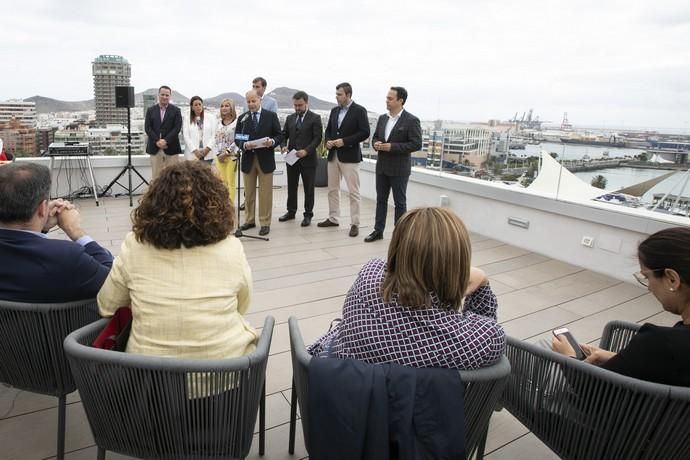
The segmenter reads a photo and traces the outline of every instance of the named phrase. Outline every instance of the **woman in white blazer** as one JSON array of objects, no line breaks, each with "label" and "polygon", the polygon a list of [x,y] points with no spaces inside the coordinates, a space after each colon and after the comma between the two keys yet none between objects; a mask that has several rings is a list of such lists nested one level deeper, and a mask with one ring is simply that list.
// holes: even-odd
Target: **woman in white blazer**
[{"label": "woman in white blazer", "polygon": [[211,163],[217,154],[215,146],[215,136],[217,125],[216,119],[212,114],[205,112],[202,98],[198,96],[193,96],[190,101],[190,115],[183,123],[183,133],[185,148],[185,159],[194,161],[201,160]]}]

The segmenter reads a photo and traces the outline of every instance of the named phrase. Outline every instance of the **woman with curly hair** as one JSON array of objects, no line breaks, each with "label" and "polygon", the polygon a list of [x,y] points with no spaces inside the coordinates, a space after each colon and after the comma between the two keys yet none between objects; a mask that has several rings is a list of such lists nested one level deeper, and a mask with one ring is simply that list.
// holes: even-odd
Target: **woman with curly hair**
[{"label": "woman with curly hair", "polygon": [[101,315],[111,317],[120,306],[131,305],[133,320],[126,351],[150,355],[204,359],[218,359],[241,356],[254,350],[257,333],[244,318],[250,304],[252,280],[250,270],[241,243],[231,234],[235,223],[233,208],[228,198],[228,189],[211,169],[199,162],[183,162],[166,167],[153,182],[133,213],[133,231],[127,235],[110,273],[98,295],[98,302]]}]

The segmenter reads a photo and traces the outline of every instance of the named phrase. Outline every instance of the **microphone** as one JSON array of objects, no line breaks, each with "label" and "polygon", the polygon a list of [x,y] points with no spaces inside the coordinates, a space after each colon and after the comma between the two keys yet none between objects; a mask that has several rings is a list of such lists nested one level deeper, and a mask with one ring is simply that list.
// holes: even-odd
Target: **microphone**
[{"label": "microphone", "polygon": [[251,112],[247,111],[248,112],[244,112],[239,118],[238,122],[244,124],[244,121],[245,123],[247,117],[249,116]]}]

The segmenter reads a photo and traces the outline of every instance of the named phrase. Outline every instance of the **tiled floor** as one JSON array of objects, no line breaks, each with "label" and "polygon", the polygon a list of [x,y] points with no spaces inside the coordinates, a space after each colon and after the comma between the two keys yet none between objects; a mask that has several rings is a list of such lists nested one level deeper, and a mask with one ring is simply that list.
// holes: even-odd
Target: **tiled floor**
[{"label": "tiled floor", "polygon": [[[295,456],[287,455],[287,445],[291,371],[287,322],[289,316],[298,316],[305,341],[311,342],[327,329],[331,320],[339,315],[345,294],[362,264],[372,257],[385,257],[391,230],[389,225],[383,241],[365,245],[363,238],[372,230],[375,204],[367,199],[362,202],[362,226],[359,238],[348,238],[348,216],[339,228],[317,228],[315,223],[327,216],[327,202],[325,189],[317,189],[317,194],[314,224],[308,228],[299,227],[299,219],[286,223],[278,223],[276,218],[284,212],[285,190],[275,190],[274,220],[268,242],[247,239],[242,240],[254,275],[254,296],[248,319],[256,327],[261,326],[266,315],[273,315],[276,320],[267,378],[268,406],[267,459],[298,459],[306,456],[300,429]],[[676,320],[664,312],[653,297],[641,288],[475,234],[473,238],[473,263],[486,270],[499,297],[499,319],[509,334],[529,341],[548,336],[556,326],[567,325],[581,341],[597,341],[605,323],[613,318],[639,322],[649,319],[661,324],[671,324]],[[50,458],[55,455],[56,400],[0,386],[0,460],[13,459],[29,460]],[[488,459],[548,459],[557,457],[504,410],[493,415],[487,447]],[[99,208],[90,200],[80,200],[83,226],[89,234],[116,254],[123,239],[130,227],[128,198],[105,198]],[[67,414],[67,459],[94,459],[95,447],[77,394],[70,396]],[[258,458],[256,442],[250,458]],[[108,454],[109,459],[125,458],[114,454]],[[348,212],[347,200],[343,200],[343,211]],[[59,231],[50,236],[61,237]]]}]

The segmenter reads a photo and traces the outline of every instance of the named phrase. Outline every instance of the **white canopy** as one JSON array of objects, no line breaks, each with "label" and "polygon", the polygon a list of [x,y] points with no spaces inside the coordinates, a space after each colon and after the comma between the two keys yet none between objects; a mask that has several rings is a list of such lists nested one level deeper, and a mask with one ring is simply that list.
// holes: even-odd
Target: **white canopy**
[{"label": "white canopy", "polygon": [[543,150],[541,152],[541,169],[537,177],[527,188],[532,191],[549,196],[570,200],[577,201],[594,199],[606,193],[606,191],[592,186],[584,182],[560,164],[547,152]]},{"label": "white canopy", "polygon": [[654,154],[648,161],[648,162],[657,163],[663,164],[674,163],[673,161],[665,159],[660,155],[658,154]]}]

